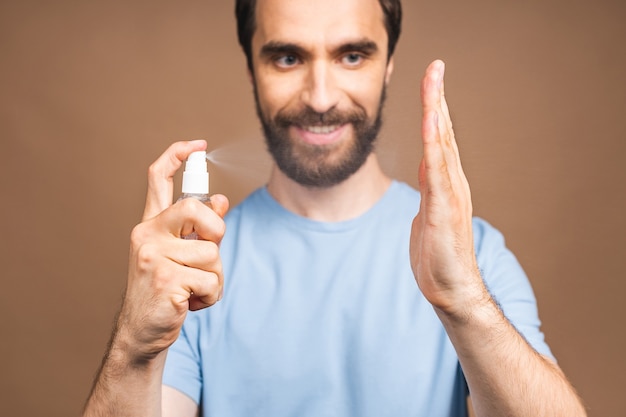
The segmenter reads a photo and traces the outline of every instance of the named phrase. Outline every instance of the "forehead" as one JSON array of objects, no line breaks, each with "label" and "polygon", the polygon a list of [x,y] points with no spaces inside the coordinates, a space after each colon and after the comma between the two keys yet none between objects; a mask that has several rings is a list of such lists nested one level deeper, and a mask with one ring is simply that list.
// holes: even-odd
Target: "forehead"
[{"label": "forehead", "polygon": [[357,39],[367,38],[377,43],[381,51],[386,47],[387,35],[384,23],[384,15],[378,0],[258,0],[255,13],[256,23],[256,28],[253,39],[253,45],[259,46],[271,41],[294,43],[312,47],[319,45],[333,45]]}]

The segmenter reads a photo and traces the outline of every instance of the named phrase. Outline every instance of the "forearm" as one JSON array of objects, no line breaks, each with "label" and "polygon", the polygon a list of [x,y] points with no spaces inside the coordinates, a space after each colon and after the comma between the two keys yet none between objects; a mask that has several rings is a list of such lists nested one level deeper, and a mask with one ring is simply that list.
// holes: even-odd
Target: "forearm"
[{"label": "forearm", "polygon": [[[187,403],[188,414],[181,414],[179,397],[162,397],[162,379],[167,349],[177,340],[188,311],[201,309],[212,305],[218,301],[223,287],[223,275],[218,246],[225,232],[223,217],[228,208],[228,200],[220,195],[211,196],[212,208],[194,199],[185,199],[173,205],[172,180],[177,170],[192,152],[207,149],[205,140],[173,143],[149,168],[148,193],[142,222],[135,227],[131,234],[128,280],[124,300],[110,344],[84,410],[82,417],[120,416],[161,416],[163,398],[176,408],[176,415],[193,415],[198,407],[190,398]],[[203,239],[193,240],[180,238],[193,232]]]},{"label": "forearm", "polygon": [[161,384],[166,351],[149,360],[139,361],[132,361],[128,352],[119,341],[114,340],[104,358],[102,366],[94,383],[91,393],[84,410],[83,417],[126,416],[147,416],[154,417],[161,416]]},{"label": "forearm", "polygon": [[485,295],[479,305],[463,315],[453,315],[437,311],[456,350],[468,384],[475,412],[478,417],[497,416],[548,416],[552,417],[561,416],[573,417],[586,415],[580,400],[558,366],[536,352],[524,339],[505,317],[485,290]]}]

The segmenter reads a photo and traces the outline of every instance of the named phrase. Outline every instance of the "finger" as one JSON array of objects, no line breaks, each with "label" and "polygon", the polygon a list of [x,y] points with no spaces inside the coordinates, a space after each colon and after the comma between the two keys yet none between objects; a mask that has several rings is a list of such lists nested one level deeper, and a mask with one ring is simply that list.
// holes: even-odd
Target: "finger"
[{"label": "finger", "polygon": [[223,283],[222,276],[215,273],[179,265],[175,265],[171,270],[172,276],[176,278],[176,288],[173,293],[175,303],[179,305],[187,304],[187,308],[191,310],[196,310],[213,305],[221,298]]},{"label": "finger", "polygon": [[207,146],[206,141],[202,140],[191,141],[177,142],[173,144],[150,166],[148,176],[148,189],[143,219],[144,220],[154,217],[171,205],[173,197],[173,177],[191,152],[205,150]]},{"label": "finger", "polygon": [[445,62],[443,64],[440,75],[441,79],[438,86],[439,90],[441,111],[444,116],[443,120],[444,120],[446,124],[446,128],[451,132],[453,132],[453,127],[449,110],[447,103],[445,92]]},{"label": "finger", "polygon": [[[440,101],[441,111],[444,115],[445,124],[445,128],[448,132],[447,141],[452,151],[446,153],[449,155],[447,159],[449,164],[453,163],[456,169],[452,172],[457,176],[458,186],[469,196],[469,184],[465,175],[462,165],[459,148],[453,128],[445,93],[445,81],[444,77],[445,73],[442,73],[440,88]],[[442,127],[440,123],[440,130]],[[443,68],[445,72],[445,66]]]},{"label": "finger", "polygon": [[437,60],[430,64],[427,69],[423,84],[423,98],[425,110],[435,110],[438,114],[438,124],[439,136],[446,160],[448,164],[452,168],[458,168],[458,159],[450,115],[445,96],[444,84],[445,64],[441,60]]},{"label": "finger", "polygon": [[444,83],[445,65],[442,61],[436,59],[428,68],[422,84],[422,98],[425,113],[431,110],[437,112],[438,116],[438,134],[437,138],[439,141],[448,172],[451,180],[450,185],[456,188],[458,186],[465,187],[466,180],[462,168],[458,148],[453,129],[448,105],[446,100]]},{"label": "finger", "polygon": [[227,212],[229,208],[229,200],[224,195],[218,194],[214,194],[216,195],[211,196],[211,207],[222,219]]},{"label": "finger", "polygon": [[421,84],[421,96],[424,113],[432,110],[441,111],[441,87],[444,65],[442,61],[436,60],[431,63],[427,68]]},{"label": "finger", "polygon": [[221,271],[208,271],[192,268],[188,268],[190,272],[187,277],[184,288],[189,293],[189,309],[193,311],[210,306],[214,304],[221,299],[223,291],[223,275]]},{"label": "finger", "polygon": [[443,65],[443,61],[434,61],[427,69],[422,81],[421,92],[423,111],[422,136],[424,145],[425,173],[429,174],[434,168],[447,169],[445,152],[442,142],[441,131],[445,131],[444,124],[445,115],[442,111],[441,104],[441,91],[440,87]]},{"label": "finger", "polygon": [[225,232],[225,224],[223,218],[218,215],[215,211],[202,202],[192,198],[187,198],[177,202],[167,210],[163,211],[158,217],[158,221],[163,223],[163,227],[173,236],[179,238],[186,236],[193,232],[197,233],[199,238],[219,243]]},{"label": "finger", "polygon": [[227,198],[219,193],[210,197],[210,204],[192,198],[179,201],[174,205],[171,212],[163,216],[166,222],[172,222],[168,229],[170,233],[176,237],[185,237],[194,232],[197,234],[199,239],[210,240],[219,243],[223,236],[225,229],[225,225],[223,218],[229,207],[229,202]]},{"label": "finger", "polygon": [[[445,92],[445,66],[444,64],[443,71],[444,71],[441,75],[440,94],[440,103],[441,111],[444,116],[443,120],[445,121],[445,129],[447,129],[448,135],[447,140],[453,152],[452,157],[454,159],[457,171],[460,175],[464,177],[463,171],[460,158],[460,154],[453,127]],[[444,128],[441,124],[439,128]]]},{"label": "finger", "polygon": [[222,272],[221,260],[219,252],[219,247],[217,243],[200,239],[196,240],[174,239],[169,243],[165,257],[178,264],[205,271],[215,273],[221,276]]},{"label": "finger", "polygon": [[422,86],[423,95],[422,98],[425,110],[435,109],[439,114],[439,128],[442,135],[442,139],[447,140],[452,136],[452,124],[445,96],[444,82],[445,68],[445,63],[439,59],[430,64],[426,71]]},{"label": "finger", "polygon": [[425,111],[422,125],[423,147],[423,159],[421,163],[420,176],[420,186],[426,199],[441,190],[449,190],[451,187],[450,180],[446,158],[444,154],[439,131],[439,112],[434,109]]}]

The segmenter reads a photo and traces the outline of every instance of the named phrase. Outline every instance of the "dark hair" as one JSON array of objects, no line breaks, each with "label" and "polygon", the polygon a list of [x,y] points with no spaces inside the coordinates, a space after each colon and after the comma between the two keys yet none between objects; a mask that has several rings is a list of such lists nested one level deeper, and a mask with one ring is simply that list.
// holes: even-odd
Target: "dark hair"
[{"label": "dark hair", "polygon": [[[237,22],[237,29],[238,39],[247,59],[248,68],[252,71],[252,38],[256,28],[255,14],[256,0],[236,0],[235,11]],[[400,0],[378,0],[381,6],[385,17],[385,25],[388,37],[388,59],[392,56],[401,31],[402,10]]]}]

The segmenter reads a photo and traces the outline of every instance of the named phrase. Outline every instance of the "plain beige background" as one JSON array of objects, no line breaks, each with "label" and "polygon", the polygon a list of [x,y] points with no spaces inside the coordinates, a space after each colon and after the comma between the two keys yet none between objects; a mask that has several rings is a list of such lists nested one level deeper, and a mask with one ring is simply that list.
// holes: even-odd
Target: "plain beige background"
[{"label": "plain beige background", "polygon": [[[206,138],[212,148],[219,148],[227,166],[211,168],[211,191],[227,194],[235,204],[266,179],[268,165],[242,57],[237,45],[232,1],[41,1],[0,1],[0,71],[1,239],[0,416],[67,416],[79,413],[103,353],[125,283],[129,231],[141,216],[148,165],[174,140]],[[586,402],[591,416],[623,417],[626,382],[625,298],[626,250],[626,144],[626,4],[622,0],[472,1],[450,0],[422,2],[404,0],[405,18],[379,146],[382,161],[389,173],[415,186],[420,152],[419,80],[427,64],[437,57],[447,61],[447,91],[466,172],[472,186],[476,213],[500,228],[527,271],[535,289],[547,338],[562,366]]]}]

